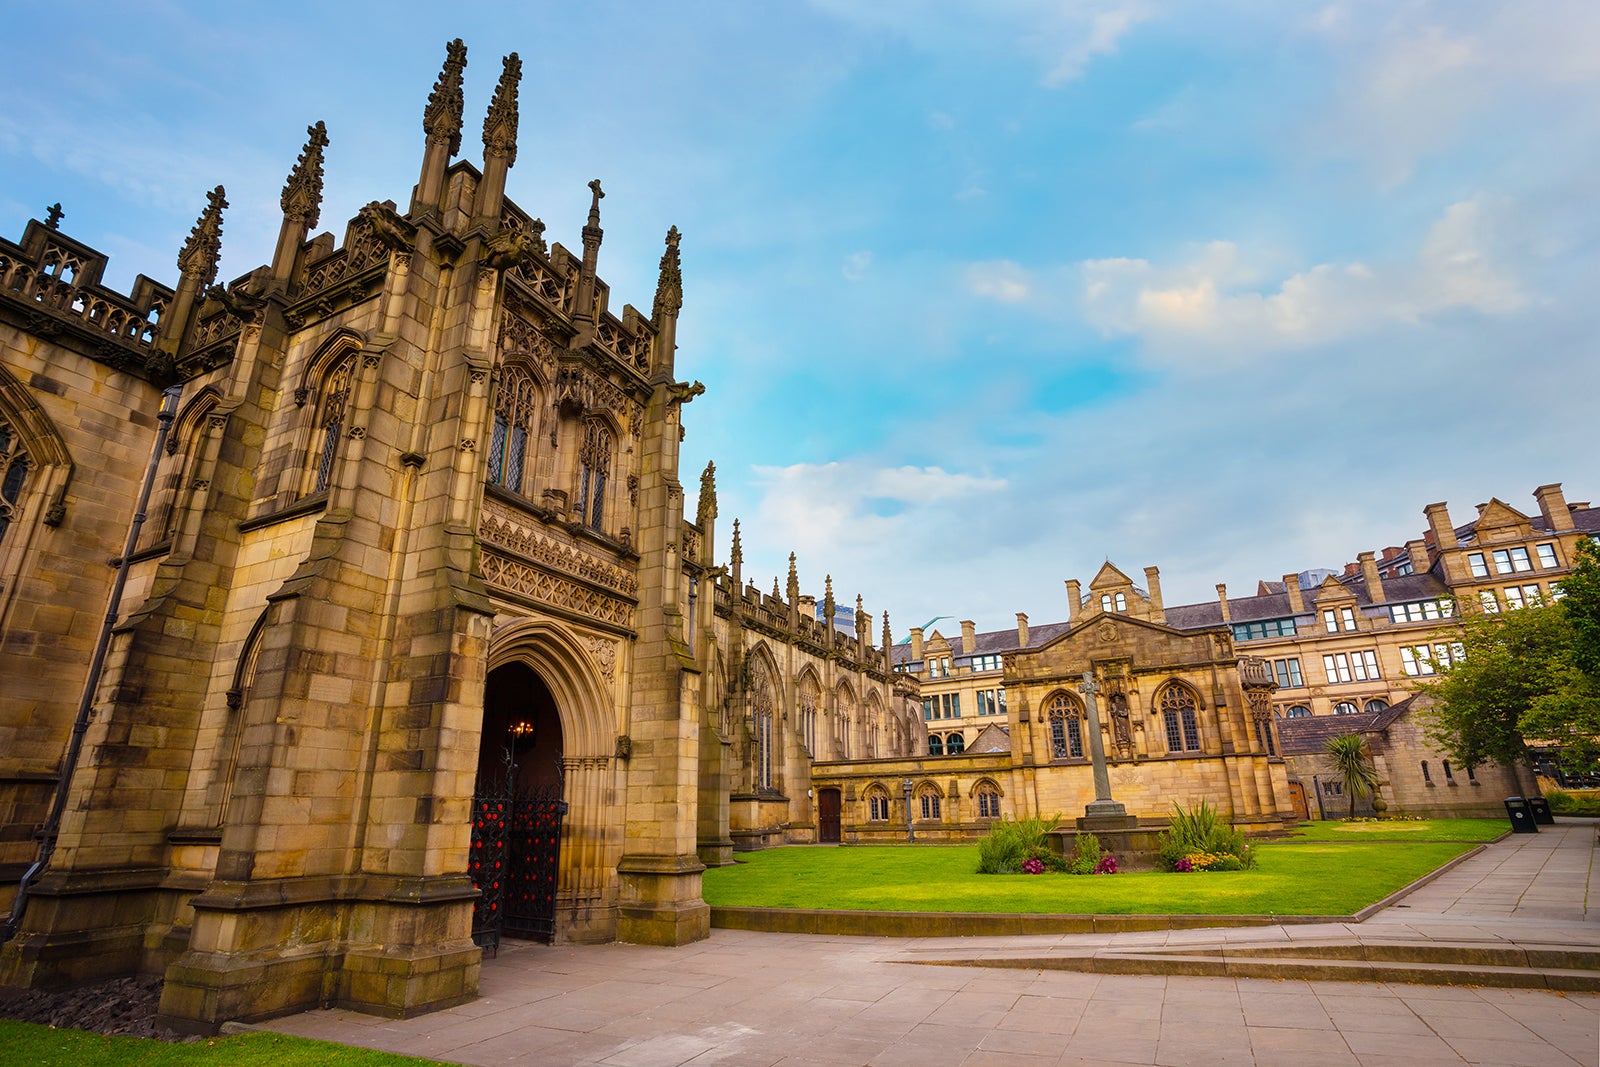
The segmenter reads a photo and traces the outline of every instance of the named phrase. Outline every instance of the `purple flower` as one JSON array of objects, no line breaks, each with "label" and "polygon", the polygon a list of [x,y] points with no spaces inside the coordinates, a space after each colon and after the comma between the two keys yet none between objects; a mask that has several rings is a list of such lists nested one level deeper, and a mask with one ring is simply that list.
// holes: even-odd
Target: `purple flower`
[{"label": "purple flower", "polygon": [[1118,866],[1115,857],[1111,855],[1106,855],[1096,868],[1095,874],[1113,874],[1118,873]]},{"label": "purple flower", "polygon": [[1192,863],[1188,857],[1184,856],[1179,858],[1174,864],[1173,868],[1174,872],[1183,873],[1193,872],[1194,868]]},{"label": "purple flower", "polygon": [[1035,858],[1029,858],[1023,862],[1021,869],[1025,874],[1042,874],[1045,870],[1045,866],[1042,860]]}]

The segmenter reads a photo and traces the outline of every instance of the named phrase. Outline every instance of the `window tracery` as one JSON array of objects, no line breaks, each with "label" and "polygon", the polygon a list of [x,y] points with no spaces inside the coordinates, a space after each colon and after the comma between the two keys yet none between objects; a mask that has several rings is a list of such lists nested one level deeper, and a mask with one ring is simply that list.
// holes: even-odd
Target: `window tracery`
[{"label": "window tracery", "polygon": [[605,424],[600,419],[589,419],[585,425],[585,437],[580,453],[579,514],[581,523],[598,532],[603,530],[605,493],[610,471],[614,441]]},{"label": "window tracery", "polygon": [[1171,683],[1164,688],[1155,704],[1163,717],[1168,752],[1200,751],[1201,743],[1198,722],[1198,703],[1192,691],[1178,683]]},{"label": "window tracery", "polygon": [[504,369],[496,401],[487,470],[487,481],[518,493],[523,492],[525,468],[529,442],[537,440],[539,407],[538,383],[524,366],[509,363]]},{"label": "window tracery", "polygon": [[1000,818],[1000,795],[995,786],[988,782],[984,782],[977,786],[974,794],[977,804],[979,818]]},{"label": "window tracery", "polygon": [[0,419],[0,543],[3,543],[7,529],[21,516],[21,497],[32,465],[29,455],[10,422]]},{"label": "window tracery", "polygon": [[328,488],[340,441],[345,431],[350,401],[355,380],[356,351],[351,349],[338,358],[327,370],[320,393],[316,418],[315,476],[312,493],[323,492]]},{"label": "window tracery", "polygon": [[1084,757],[1081,711],[1076,701],[1066,693],[1058,693],[1049,701],[1048,714],[1053,759],[1080,759]]}]

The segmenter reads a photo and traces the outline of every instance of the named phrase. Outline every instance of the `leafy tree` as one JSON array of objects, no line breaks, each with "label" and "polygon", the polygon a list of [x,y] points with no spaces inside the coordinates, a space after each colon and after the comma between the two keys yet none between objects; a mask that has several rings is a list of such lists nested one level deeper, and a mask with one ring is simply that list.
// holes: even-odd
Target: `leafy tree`
[{"label": "leafy tree", "polygon": [[1574,771],[1591,767],[1600,752],[1600,552],[1587,540],[1580,545],[1572,572],[1561,582],[1564,598],[1553,604],[1495,613],[1473,613],[1460,621],[1464,658],[1421,688],[1432,697],[1434,705],[1427,724],[1427,736],[1461,765],[1471,768],[1491,761],[1516,765],[1526,758],[1526,738],[1561,744],[1563,764]]},{"label": "leafy tree", "polygon": [[1341,781],[1349,801],[1349,816],[1354,817],[1356,803],[1359,797],[1370,793],[1375,796],[1379,780],[1378,774],[1368,754],[1364,740],[1360,735],[1351,733],[1328,738],[1325,747],[1326,754],[1333,764],[1335,773]]}]

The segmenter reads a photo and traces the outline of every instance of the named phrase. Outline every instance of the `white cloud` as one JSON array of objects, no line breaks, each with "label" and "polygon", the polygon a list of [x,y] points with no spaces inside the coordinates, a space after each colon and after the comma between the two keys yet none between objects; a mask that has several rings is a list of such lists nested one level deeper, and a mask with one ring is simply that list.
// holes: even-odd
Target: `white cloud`
[{"label": "white cloud", "polygon": [[854,252],[846,256],[841,271],[843,276],[847,281],[856,282],[863,278],[872,264],[873,256],[870,251],[863,250]]},{"label": "white cloud", "polygon": [[1106,9],[1093,12],[1089,18],[1086,30],[1069,44],[1051,69],[1043,76],[1042,83],[1047,87],[1059,87],[1080,78],[1095,56],[1114,55],[1121,39],[1140,23],[1150,18],[1151,14],[1143,4],[1121,4]]},{"label": "white cloud", "polygon": [[1019,304],[1027,302],[1032,294],[1032,283],[1028,272],[1015,262],[1007,260],[973,263],[966,268],[965,279],[969,291],[975,295],[1009,304]]},{"label": "white cloud", "polygon": [[1186,261],[1167,266],[1129,258],[1093,260],[1082,263],[1084,313],[1104,334],[1138,336],[1159,356],[1204,350],[1208,357],[1241,360],[1258,354],[1307,347],[1366,333],[1385,324],[1418,322],[1446,312],[1464,309],[1494,316],[1517,310],[1528,302],[1514,277],[1491,261],[1493,203],[1481,197],[1451,205],[1430,228],[1413,261],[1376,265],[1357,261],[1320,264],[1286,277],[1273,290],[1253,284],[1255,274],[1234,243],[1218,241],[1201,247]]}]

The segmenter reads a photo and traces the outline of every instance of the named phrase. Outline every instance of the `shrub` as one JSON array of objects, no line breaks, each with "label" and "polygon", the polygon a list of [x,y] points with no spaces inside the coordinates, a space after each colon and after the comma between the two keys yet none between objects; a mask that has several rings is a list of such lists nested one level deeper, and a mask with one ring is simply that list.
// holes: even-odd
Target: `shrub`
[{"label": "shrub", "polygon": [[[1158,837],[1158,848],[1163,867],[1169,870],[1178,870],[1179,861],[1187,858],[1191,864],[1186,870],[1239,870],[1254,867],[1255,857],[1245,842],[1243,833],[1218,817],[1217,809],[1202,799],[1194,808],[1186,811],[1181,805],[1174,803],[1170,827]],[[1206,857],[1231,857],[1233,865],[1220,868],[1215,860]]]},{"label": "shrub", "polygon": [[1103,859],[1103,849],[1097,837],[1091,833],[1080,832],[1076,835],[1072,855],[1067,861],[1067,873],[1077,875],[1095,874]]},{"label": "shrub", "polygon": [[1569,791],[1557,788],[1550,788],[1543,792],[1553,814],[1580,816],[1600,816],[1600,790],[1587,790]]},{"label": "shrub", "polygon": [[1024,862],[1030,859],[1038,859],[1050,870],[1052,860],[1060,860],[1047,848],[1046,837],[1059,824],[1059,815],[1049,820],[1032,817],[1019,820],[1000,820],[991,825],[990,830],[979,843],[979,859],[978,874],[1010,874],[1019,872]]}]

